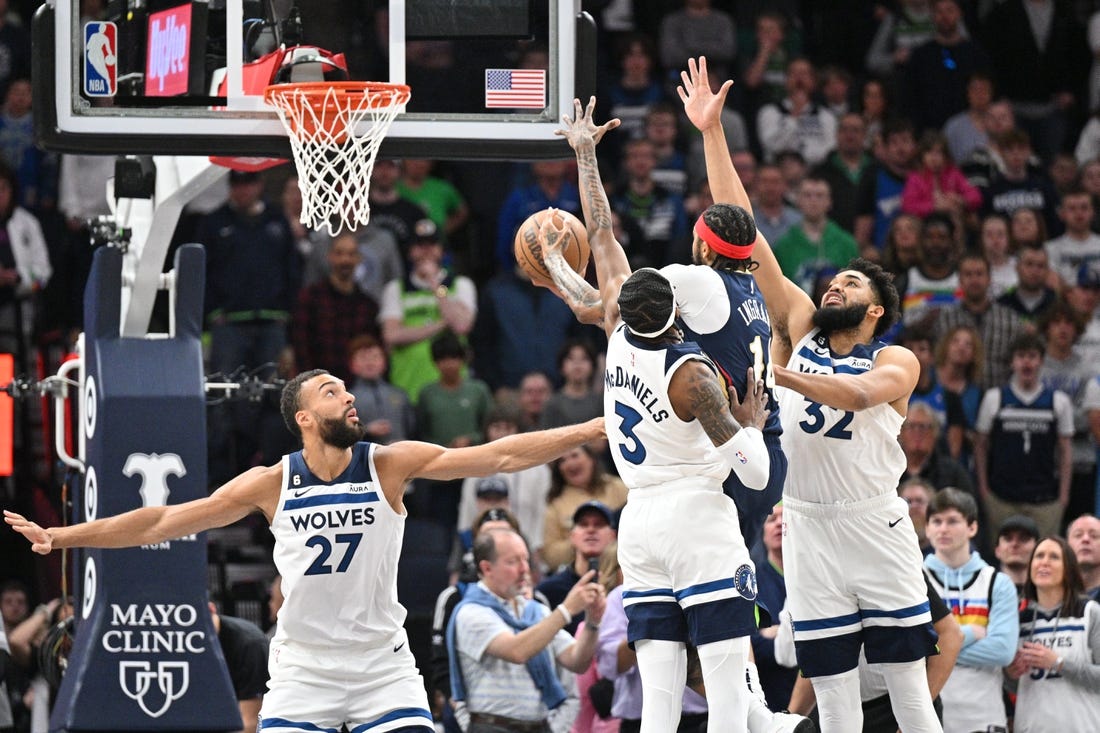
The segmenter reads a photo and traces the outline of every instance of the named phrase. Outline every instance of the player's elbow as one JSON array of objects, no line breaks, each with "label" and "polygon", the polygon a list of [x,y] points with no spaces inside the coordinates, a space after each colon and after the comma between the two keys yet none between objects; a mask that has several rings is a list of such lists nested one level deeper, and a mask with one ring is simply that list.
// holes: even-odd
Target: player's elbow
[{"label": "player's elbow", "polygon": [[851,391],[848,409],[855,411],[860,411],[868,409],[876,405],[876,397],[874,393],[864,385],[856,385]]},{"label": "player's elbow", "polygon": [[768,483],[770,474],[769,468],[767,464],[762,465],[744,466],[735,468],[735,472],[743,485],[754,491],[761,491],[765,489]]},{"label": "player's elbow", "polygon": [[731,467],[741,483],[751,490],[760,491],[766,487],[770,474],[770,456],[761,431],[754,427],[744,427],[733,438],[717,448]]}]

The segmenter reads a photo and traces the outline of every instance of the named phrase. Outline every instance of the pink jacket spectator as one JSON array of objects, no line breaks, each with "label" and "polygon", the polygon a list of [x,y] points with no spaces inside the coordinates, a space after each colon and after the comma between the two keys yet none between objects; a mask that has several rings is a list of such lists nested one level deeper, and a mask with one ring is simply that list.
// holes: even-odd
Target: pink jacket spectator
[{"label": "pink jacket spectator", "polygon": [[[577,689],[580,700],[580,708],[570,733],[619,733],[620,727],[619,718],[602,719],[597,714],[588,691],[591,686],[600,678],[597,669],[596,662],[594,658],[592,664],[584,673],[576,676]],[[579,637],[584,627],[583,621],[578,627],[576,634]]]},{"label": "pink jacket spectator", "polygon": [[968,211],[976,211],[981,207],[982,199],[980,191],[970,184],[960,170],[954,164],[943,168],[937,177],[930,169],[923,168],[908,175],[902,194],[902,211],[907,214],[924,217],[936,210],[934,194],[937,188],[944,193],[955,193],[961,196]]}]

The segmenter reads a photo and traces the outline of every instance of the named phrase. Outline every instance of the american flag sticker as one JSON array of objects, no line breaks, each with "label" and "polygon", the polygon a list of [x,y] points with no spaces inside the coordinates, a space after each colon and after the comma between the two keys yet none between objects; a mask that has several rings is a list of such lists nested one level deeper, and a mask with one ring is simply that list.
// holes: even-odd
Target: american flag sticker
[{"label": "american flag sticker", "polygon": [[539,70],[485,69],[485,108],[522,108],[543,109],[546,105],[546,70]]}]

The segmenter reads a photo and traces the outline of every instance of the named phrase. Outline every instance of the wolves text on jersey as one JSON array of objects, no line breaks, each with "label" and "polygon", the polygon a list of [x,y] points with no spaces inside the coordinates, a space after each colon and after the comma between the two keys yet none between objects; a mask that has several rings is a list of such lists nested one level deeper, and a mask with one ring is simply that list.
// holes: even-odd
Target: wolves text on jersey
[{"label": "wolves text on jersey", "polygon": [[290,517],[291,524],[297,532],[303,531],[372,525],[375,520],[373,507],[361,508],[357,507],[348,509],[332,509],[324,511],[316,511]]}]

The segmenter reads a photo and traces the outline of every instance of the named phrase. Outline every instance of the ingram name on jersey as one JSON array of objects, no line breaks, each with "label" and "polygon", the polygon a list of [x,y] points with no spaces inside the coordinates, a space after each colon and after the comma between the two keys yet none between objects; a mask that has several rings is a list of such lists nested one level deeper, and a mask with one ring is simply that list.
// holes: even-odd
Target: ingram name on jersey
[{"label": "ingram name on jersey", "polygon": [[[695,342],[714,362],[727,381],[736,387],[738,395],[746,395],[747,369],[752,366],[756,377],[771,383],[770,360],[771,324],[763,298],[751,273],[720,271],[707,266],[673,264],[660,269],[672,285],[686,341]],[[764,435],[781,433],[780,411],[772,389],[765,387],[765,407],[770,413],[763,429]]]}]

